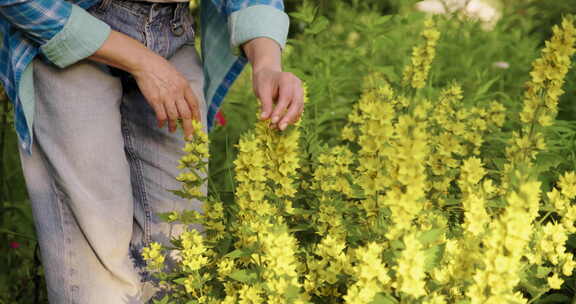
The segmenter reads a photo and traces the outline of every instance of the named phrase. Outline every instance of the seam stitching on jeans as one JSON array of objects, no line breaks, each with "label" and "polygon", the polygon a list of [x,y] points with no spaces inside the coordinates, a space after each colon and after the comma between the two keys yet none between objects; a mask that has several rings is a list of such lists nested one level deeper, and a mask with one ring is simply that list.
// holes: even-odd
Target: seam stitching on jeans
[{"label": "seam stitching on jeans", "polygon": [[64,255],[64,259],[63,264],[68,266],[69,269],[65,269],[64,275],[62,276],[64,281],[65,299],[69,299],[72,304],[76,303],[74,299],[78,297],[77,292],[73,292],[74,285],[71,284],[71,278],[67,277],[70,275],[70,271],[73,267],[72,255],[70,251],[70,247],[67,242],[66,237],[71,237],[66,229],[66,225],[64,221],[64,194],[53,178],[50,184],[58,207],[58,215],[59,221],[62,231],[62,237],[63,235],[62,243]]},{"label": "seam stitching on jeans", "polygon": [[131,165],[135,165],[135,174],[134,179],[131,181],[136,184],[136,190],[138,193],[138,199],[140,199],[139,203],[141,203],[145,213],[144,228],[144,240],[145,246],[149,245],[151,238],[151,233],[150,229],[151,221],[151,208],[150,210],[147,194],[145,188],[145,184],[143,181],[143,172],[141,162],[139,158],[135,155],[134,150],[134,144],[130,135],[130,129],[123,117],[121,124],[123,131],[123,135],[125,142],[125,149],[126,153]]}]

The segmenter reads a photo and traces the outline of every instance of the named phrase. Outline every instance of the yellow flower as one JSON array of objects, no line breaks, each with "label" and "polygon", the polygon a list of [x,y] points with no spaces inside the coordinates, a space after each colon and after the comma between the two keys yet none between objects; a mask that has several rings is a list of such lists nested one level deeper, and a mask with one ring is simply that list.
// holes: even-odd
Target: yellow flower
[{"label": "yellow flower", "polygon": [[437,294],[433,294],[432,297],[431,297],[423,302],[423,304],[446,304],[448,303],[445,296]]},{"label": "yellow flower", "polygon": [[398,260],[398,265],[396,269],[397,273],[397,278],[399,285],[399,290],[404,293],[416,299],[422,296],[426,295],[425,285],[425,281],[424,281],[426,274],[424,270],[425,264],[425,258],[420,241],[416,237],[414,234],[409,234],[404,237],[405,248]]},{"label": "yellow flower", "polygon": [[162,245],[156,242],[152,242],[148,247],[144,247],[142,253],[142,257],[147,263],[147,267],[152,270],[159,270],[163,268],[165,259],[161,252],[163,248]]},{"label": "yellow flower", "polygon": [[483,166],[482,161],[478,158],[472,157],[463,162],[461,172],[462,176],[461,179],[465,180],[466,183],[470,185],[475,185],[479,183],[486,173],[486,171]]},{"label": "yellow flower", "polygon": [[403,79],[404,83],[410,84],[413,88],[417,89],[424,88],[432,62],[435,56],[435,50],[437,42],[440,36],[440,32],[436,30],[435,25],[432,19],[427,19],[425,22],[425,28],[421,34],[421,37],[425,40],[424,44],[414,47],[411,60],[411,64],[405,67]]},{"label": "yellow flower", "polygon": [[548,277],[547,282],[551,289],[560,289],[564,282],[564,280],[559,277],[557,273],[554,273],[554,275],[550,277]]},{"label": "yellow flower", "polygon": [[576,267],[576,261],[574,261],[573,256],[571,253],[566,253],[568,254],[565,254],[566,259],[562,267],[562,274],[566,276],[571,276],[573,272]]},{"label": "yellow flower", "polygon": [[558,185],[560,188],[563,195],[568,199],[574,199],[576,196],[576,173],[574,172],[568,172],[563,175],[560,178]]},{"label": "yellow flower", "polygon": [[366,246],[359,248],[356,251],[357,264],[352,270],[357,281],[348,289],[348,293],[344,296],[344,300],[348,303],[360,304],[372,302],[377,293],[384,291],[387,285],[389,285],[391,279],[388,273],[389,270],[382,261],[381,256],[383,248],[382,244],[371,243]]},{"label": "yellow flower", "polygon": [[233,260],[225,258],[218,262],[218,275],[222,278],[226,277],[227,276],[233,272],[235,268],[235,264]]},{"label": "yellow flower", "polygon": [[185,270],[186,271],[193,272],[199,270],[209,262],[208,258],[205,256],[207,249],[204,244],[203,238],[197,230],[187,230],[180,235],[180,239],[183,249],[179,252],[182,259],[181,263]]},{"label": "yellow flower", "polygon": [[571,57],[575,53],[576,33],[572,18],[564,18],[560,27],[556,26],[553,30],[553,37],[545,43],[545,47],[542,51],[542,56],[534,61],[530,80],[526,85],[527,89],[524,95],[524,102],[520,117],[521,121],[525,124],[521,134],[515,135],[512,142],[516,146],[507,150],[508,158],[513,162],[524,162],[532,160],[538,152],[545,148],[544,144],[537,141],[543,141],[539,128],[550,126],[555,118],[558,111],[558,99],[563,93],[562,86],[569,67],[571,63]]},{"label": "yellow flower", "polygon": [[259,288],[255,286],[243,285],[240,291],[239,290],[239,294],[240,300],[239,298],[238,304],[258,304],[265,303],[263,298],[262,295],[262,290]]}]

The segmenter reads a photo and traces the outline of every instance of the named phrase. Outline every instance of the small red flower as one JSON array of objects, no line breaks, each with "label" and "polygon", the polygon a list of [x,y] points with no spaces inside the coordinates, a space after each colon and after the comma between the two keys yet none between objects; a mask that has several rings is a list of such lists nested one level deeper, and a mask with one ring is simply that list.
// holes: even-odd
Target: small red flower
[{"label": "small red flower", "polygon": [[228,123],[227,122],[221,110],[219,110],[215,116],[217,125],[224,126]]},{"label": "small red flower", "polygon": [[13,241],[14,242],[10,242],[10,248],[15,249],[16,249],[20,248],[21,244],[17,242]]}]

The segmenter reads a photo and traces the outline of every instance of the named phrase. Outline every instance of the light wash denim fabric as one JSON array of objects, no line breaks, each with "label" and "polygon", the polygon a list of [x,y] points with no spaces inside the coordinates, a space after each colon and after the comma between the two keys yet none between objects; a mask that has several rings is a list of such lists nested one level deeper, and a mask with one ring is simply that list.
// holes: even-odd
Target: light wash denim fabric
[{"label": "light wash denim fabric", "polygon": [[[63,70],[37,59],[33,62],[37,103],[35,115],[33,154],[20,150],[23,168],[33,209],[33,213],[47,281],[49,299],[51,304],[99,304],[144,303],[156,292],[145,269],[141,254],[142,247],[155,240],[168,246],[170,237],[179,234],[184,226],[161,222],[155,213],[187,209],[201,210],[201,202],[185,200],[175,196],[167,189],[179,189],[180,185],[175,179],[179,172],[177,166],[184,145],[182,130],[170,134],[166,128],[158,129],[154,112],[139,91],[135,82],[128,74],[85,59]],[[200,59],[194,48],[193,18],[186,13],[187,4],[134,2],[123,0],[104,0],[101,4],[91,9],[90,13],[109,24],[113,29],[123,32],[144,43],[151,49],[165,57],[189,79],[192,88],[197,95],[205,126],[206,108],[202,91],[203,77]]]}]

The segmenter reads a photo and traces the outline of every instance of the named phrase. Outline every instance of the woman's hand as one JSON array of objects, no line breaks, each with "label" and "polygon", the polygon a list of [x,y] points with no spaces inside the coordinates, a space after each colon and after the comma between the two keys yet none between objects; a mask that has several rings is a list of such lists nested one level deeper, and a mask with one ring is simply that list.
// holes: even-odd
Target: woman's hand
[{"label": "woman's hand", "polygon": [[262,101],[262,110],[261,119],[267,119],[271,118],[272,123],[281,130],[284,130],[289,124],[293,124],[299,120],[303,110],[303,92],[302,83],[300,79],[291,73],[278,71],[270,69],[264,68],[253,72],[253,85],[255,94]]},{"label": "woman's hand", "polygon": [[168,121],[169,129],[172,133],[177,129],[176,121],[181,118],[186,139],[193,134],[192,120],[201,121],[198,106],[198,101],[189,84],[188,80],[166,60],[159,55],[153,54],[156,56],[151,56],[146,65],[131,71],[142,93],[155,112],[158,122],[159,127],[163,127],[167,119]]},{"label": "woman's hand", "polygon": [[290,72],[282,72],[281,65],[281,53],[280,48],[276,42],[268,38],[256,38],[244,44],[243,48],[247,56],[253,67],[253,87],[255,95],[259,98],[262,104],[262,112],[261,119],[265,120],[271,118],[272,123],[282,131],[289,125],[298,121],[304,109],[302,81]]},{"label": "woman's hand", "polygon": [[189,84],[187,79],[170,63],[166,59],[151,51],[139,42],[119,32],[113,31],[104,44],[90,59],[124,70],[133,75],[142,93],[155,112],[159,127],[163,127],[167,119],[170,132],[176,131],[176,121],[181,118],[186,139],[193,135],[192,120],[201,121],[198,105],[198,101]]}]

